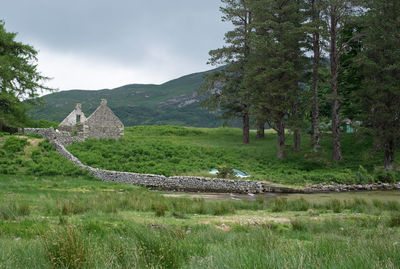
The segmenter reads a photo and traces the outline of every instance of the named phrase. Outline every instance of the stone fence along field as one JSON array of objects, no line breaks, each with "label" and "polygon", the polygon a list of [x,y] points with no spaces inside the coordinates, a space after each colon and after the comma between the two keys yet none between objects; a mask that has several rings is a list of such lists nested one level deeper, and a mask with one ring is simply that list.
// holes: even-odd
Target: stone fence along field
[{"label": "stone fence along field", "polygon": [[24,128],[24,134],[38,134],[49,140],[55,147],[56,151],[81,168],[87,170],[96,177],[106,182],[116,182],[132,184],[154,189],[196,192],[244,193],[260,193],[269,192],[292,193],[304,193],[340,191],[385,190],[391,190],[395,189],[400,190],[400,182],[392,185],[388,184],[347,185],[343,184],[336,185],[322,184],[308,186],[303,189],[288,188],[278,186],[270,182],[247,180],[235,180],[189,176],[174,176],[168,177],[161,175],[143,174],[128,172],[112,171],[95,168],[85,165],[77,158],[68,151],[64,146],[72,143],[83,141],[82,137],[73,136],[66,132],[58,132],[51,128]]}]

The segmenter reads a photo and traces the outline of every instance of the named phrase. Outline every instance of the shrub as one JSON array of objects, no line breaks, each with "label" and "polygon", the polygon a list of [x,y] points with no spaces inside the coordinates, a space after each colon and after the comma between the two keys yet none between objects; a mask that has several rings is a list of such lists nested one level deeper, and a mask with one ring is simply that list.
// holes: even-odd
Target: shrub
[{"label": "shrub", "polygon": [[384,183],[394,183],[398,181],[400,181],[400,172],[396,171],[392,171],[386,170],[382,168],[378,168],[374,170],[375,177],[375,181],[378,181]]},{"label": "shrub", "polygon": [[7,152],[16,153],[20,152],[24,150],[25,146],[29,144],[28,140],[25,138],[20,138],[13,136],[7,137],[7,138],[2,148]]},{"label": "shrub", "polygon": [[306,200],[303,198],[301,198],[290,202],[289,206],[288,204],[290,210],[297,211],[307,211],[310,207],[310,203]]},{"label": "shrub", "polygon": [[288,203],[286,198],[279,198],[275,199],[272,207],[272,211],[275,212],[281,212],[287,210],[288,206]]},{"label": "shrub", "polygon": [[308,223],[297,218],[292,220],[291,221],[292,228],[293,230],[302,231],[307,231],[309,226],[309,223]]},{"label": "shrub", "polygon": [[374,180],[373,176],[369,173],[368,172],[361,164],[355,174],[356,183],[361,184],[366,184],[374,182]]},{"label": "shrub", "polygon": [[52,265],[56,268],[84,268],[89,267],[90,256],[89,245],[88,239],[85,239],[81,232],[77,227],[73,226],[64,226],[62,227],[51,231],[44,235],[41,240],[44,251],[46,256]]},{"label": "shrub", "polygon": [[235,177],[235,173],[233,169],[225,166],[223,166],[218,168],[218,172],[217,177],[220,178],[233,178]]},{"label": "shrub", "polygon": [[326,203],[326,207],[331,210],[335,213],[339,213],[342,212],[343,208],[342,203],[339,201],[341,200],[333,199],[331,200]]},{"label": "shrub", "polygon": [[167,209],[166,205],[162,203],[156,203],[152,205],[152,208],[154,212],[155,212],[157,217],[165,216],[165,213]]},{"label": "shrub", "polygon": [[388,222],[388,226],[391,227],[400,227],[400,213],[393,213],[389,218]]}]

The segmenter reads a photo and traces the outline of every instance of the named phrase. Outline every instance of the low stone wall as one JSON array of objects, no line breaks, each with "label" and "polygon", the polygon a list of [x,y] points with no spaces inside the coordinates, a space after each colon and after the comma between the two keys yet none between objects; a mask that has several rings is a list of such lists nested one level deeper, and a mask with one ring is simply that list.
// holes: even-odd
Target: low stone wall
[{"label": "low stone wall", "polygon": [[388,190],[400,190],[400,182],[393,184],[384,183],[362,184],[321,184],[307,185],[304,189],[304,193],[330,192],[340,192],[361,191],[365,191]]},{"label": "low stone wall", "polygon": [[81,142],[85,140],[82,133],[78,133],[76,136],[72,135],[68,132],[64,131],[55,130],[51,127],[52,128],[25,128],[23,131],[24,134],[38,134],[42,136],[52,142],[52,141],[56,141],[61,144],[64,145],[68,145],[77,142]]},{"label": "low stone wall", "polygon": [[266,192],[287,193],[305,193],[328,192],[341,192],[354,191],[377,190],[400,190],[400,182],[392,185],[388,184],[347,185],[341,184],[327,184],[309,185],[302,189],[289,188],[272,185],[268,182],[244,180],[234,180],[211,178],[184,176],[178,176],[166,177],[161,175],[141,174],[128,172],[112,171],[95,168],[85,165],[64,147],[74,139],[66,139],[52,128],[47,129],[39,128],[26,128],[24,133],[33,133],[40,134],[54,145],[57,152],[58,152],[79,167],[88,171],[101,180],[107,182],[114,182],[125,183],[142,186],[152,189],[172,190],[177,191],[200,192],[242,193],[262,193]]}]

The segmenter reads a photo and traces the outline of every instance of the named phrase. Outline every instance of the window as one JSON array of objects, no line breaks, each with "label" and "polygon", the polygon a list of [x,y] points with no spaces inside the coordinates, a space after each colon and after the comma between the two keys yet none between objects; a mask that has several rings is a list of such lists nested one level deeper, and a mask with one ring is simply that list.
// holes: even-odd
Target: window
[{"label": "window", "polygon": [[76,115],[76,124],[79,124],[81,121],[81,115]]}]

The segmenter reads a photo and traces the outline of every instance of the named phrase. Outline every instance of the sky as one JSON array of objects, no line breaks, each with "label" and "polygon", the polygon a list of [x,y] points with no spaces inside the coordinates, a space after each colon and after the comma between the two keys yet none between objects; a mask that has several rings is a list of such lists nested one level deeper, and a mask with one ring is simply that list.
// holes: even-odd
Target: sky
[{"label": "sky", "polygon": [[220,0],[20,0],[1,0],[0,19],[4,21],[6,30],[10,32],[18,32],[16,40],[32,45],[39,51],[38,60],[38,68],[42,74],[52,78],[46,85],[60,90],[81,89],[93,90],[118,87],[126,84],[143,83],[160,84],[187,74],[213,69],[207,63],[209,51],[224,46],[223,35],[231,26],[227,23],[221,21]]}]

